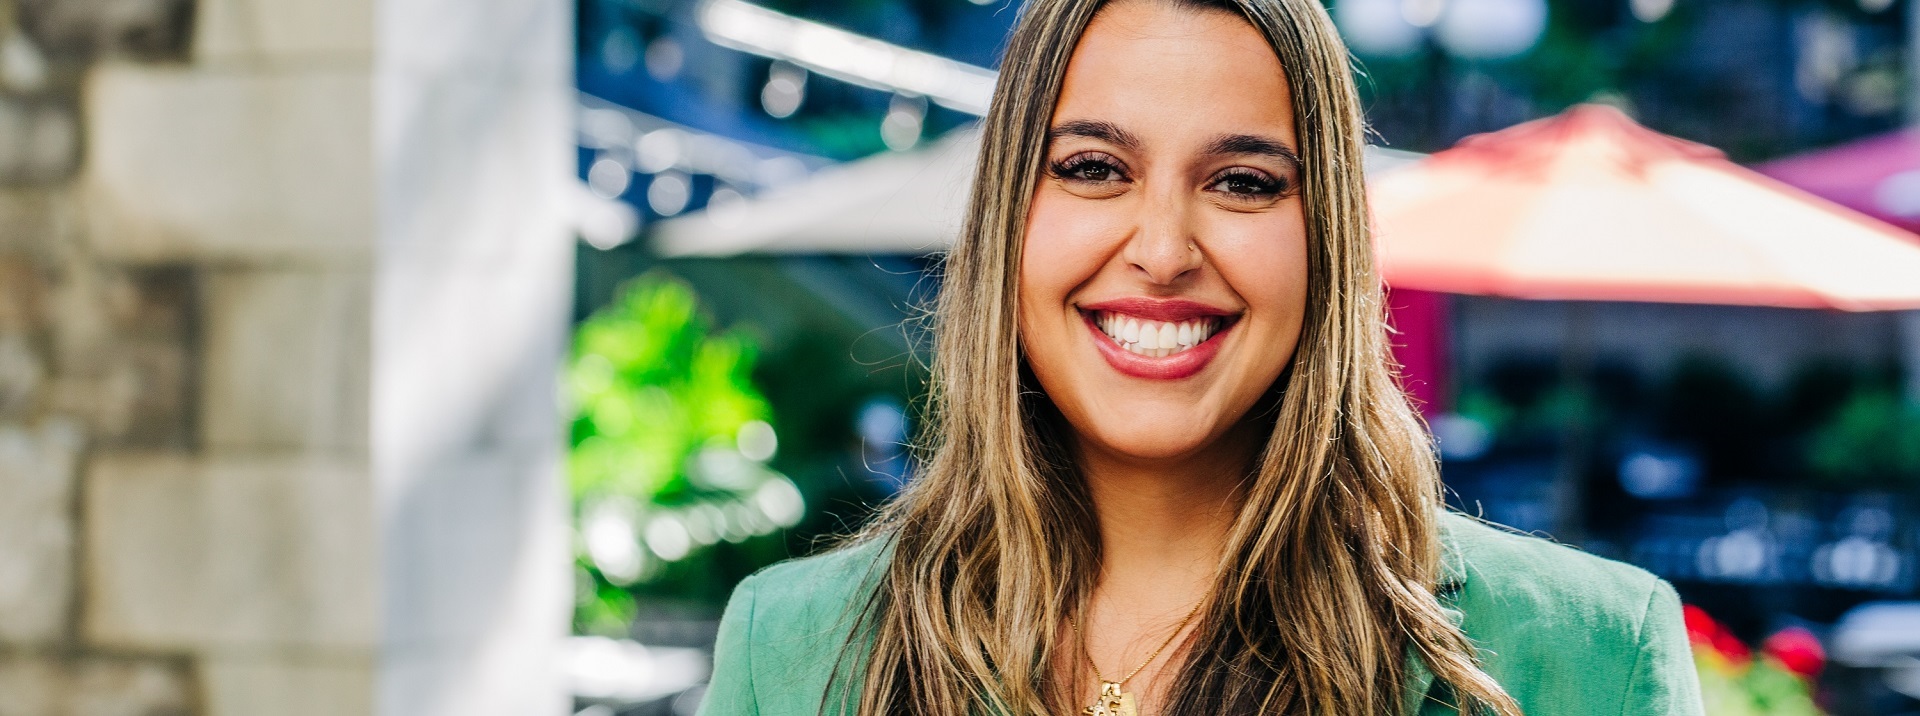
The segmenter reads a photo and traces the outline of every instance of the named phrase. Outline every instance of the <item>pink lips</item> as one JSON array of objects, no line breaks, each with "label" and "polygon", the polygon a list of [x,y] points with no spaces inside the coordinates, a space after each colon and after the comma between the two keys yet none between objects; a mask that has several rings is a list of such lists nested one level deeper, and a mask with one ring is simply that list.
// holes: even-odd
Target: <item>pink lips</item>
[{"label": "pink lips", "polygon": [[[1238,323],[1232,319],[1237,313],[1194,301],[1182,299],[1158,299],[1130,297],[1079,306],[1084,322],[1092,334],[1097,348],[1109,364],[1120,373],[1139,378],[1161,380],[1175,380],[1189,377],[1201,371],[1218,354],[1223,337]],[[1206,340],[1189,349],[1163,357],[1148,357],[1128,351],[1103,332],[1095,321],[1095,313],[1109,311],[1155,321],[1179,322],[1208,317],[1229,319]]]}]

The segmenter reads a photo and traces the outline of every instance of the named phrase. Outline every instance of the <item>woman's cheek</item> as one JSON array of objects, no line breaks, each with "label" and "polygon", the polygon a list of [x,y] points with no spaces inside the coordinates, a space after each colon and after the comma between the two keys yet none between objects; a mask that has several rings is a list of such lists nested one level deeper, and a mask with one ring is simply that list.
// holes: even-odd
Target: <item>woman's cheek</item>
[{"label": "woman's cheek", "polygon": [[1072,208],[1064,205],[1059,197],[1050,196],[1044,188],[1031,206],[1023,258],[1023,272],[1051,275],[1061,273],[1062,262],[1071,260],[1076,253],[1074,246],[1084,242],[1084,238],[1075,234],[1076,230],[1085,231],[1086,221],[1074,221]]},{"label": "woman's cheek", "polygon": [[1244,226],[1230,240],[1218,241],[1219,251],[1210,257],[1232,290],[1245,301],[1251,314],[1258,316],[1259,335],[1253,343],[1279,349],[1264,351],[1256,356],[1260,374],[1276,373],[1288,363],[1297,344],[1306,309],[1308,273],[1305,230],[1296,220],[1268,222],[1258,226]]}]

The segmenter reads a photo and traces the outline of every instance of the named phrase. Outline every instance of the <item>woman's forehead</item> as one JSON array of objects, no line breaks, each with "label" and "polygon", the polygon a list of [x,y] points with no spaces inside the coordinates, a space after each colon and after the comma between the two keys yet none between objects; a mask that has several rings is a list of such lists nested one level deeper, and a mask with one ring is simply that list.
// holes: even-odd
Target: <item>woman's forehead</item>
[{"label": "woman's forehead", "polygon": [[1184,134],[1214,136],[1224,131],[1272,133],[1292,139],[1293,116],[1284,70],[1263,34],[1235,13],[1216,10],[1173,8],[1161,3],[1132,1],[1110,5],[1092,19],[1071,56],[1055,112],[1056,124],[1063,119],[1098,119],[1147,135]]}]

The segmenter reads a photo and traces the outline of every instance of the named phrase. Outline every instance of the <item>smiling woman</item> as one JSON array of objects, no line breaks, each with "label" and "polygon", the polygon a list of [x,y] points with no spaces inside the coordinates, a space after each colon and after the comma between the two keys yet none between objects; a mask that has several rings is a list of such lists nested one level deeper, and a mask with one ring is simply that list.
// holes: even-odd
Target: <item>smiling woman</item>
[{"label": "smiling woman", "polygon": [[704,714],[1334,714],[1694,714],[1702,711],[1677,597],[1671,587],[1642,571],[1446,512],[1429,442],[1389,365],[1360,171],[1362,125],[1346,54],[1318,0],[1031,0],[1013,36],[986,123],[967,225],[950,258],[936,317],[935,383],[918,479],[861,534],[832,552],[771,567],[738,587],[723,622]]}]

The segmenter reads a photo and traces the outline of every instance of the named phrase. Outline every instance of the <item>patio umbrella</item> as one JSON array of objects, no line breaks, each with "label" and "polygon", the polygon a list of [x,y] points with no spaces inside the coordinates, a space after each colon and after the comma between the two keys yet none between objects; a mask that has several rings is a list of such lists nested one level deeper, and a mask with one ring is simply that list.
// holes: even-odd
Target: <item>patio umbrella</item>
[{"label": "patio umbrella", "polygon": [[659,223],[650,233],[654,249],[663,256],[728,256],[744,254],[926,254],[947,248],[959,231],[978,146],[978,132],[967,130],[951,133],[923,147],[903,152],[888,152],[822,169],[806,179],[732,206],[709,206],[706,210]]},{"label": "patio umbrella", "polygon": [[[1905,231],[1731,163],[1716,149],[1649,131],[1610,106],[1580,105],[1559,115],[1472,138],[1369,183],[1383,279],[1394,288],[1532,299],[1695,303],[1862,310],[1920,308],[1920,244]],[[1551,480],[1553,522],[1559,537],[1577,538],[1576,496],[1580,471],[1593,447],[1591,429],[1584,417],[1569,417],[1566,448]],[[1568,383],[1583,383],[1592,352],[1583,307],[1570,313],[1562,369]]]},{"label": "patio umbrella", "polygon": [[1907,128],[1834,147],[1766,162],[1755,167],[1761,173],[1911,231],[1920,232],[1920,129]]},{"label": "patio umbrella", "polygon": [[1610,106],[1582,105],[1556,116],[1475,137],[1370,183],[1381,271],[1391,286],[1444,292],[1537,299],[1669,302],[1867,310],[1920,308],[1920,241],[1899,229],[1732,163],[1716,149],[1649,131]]}]

